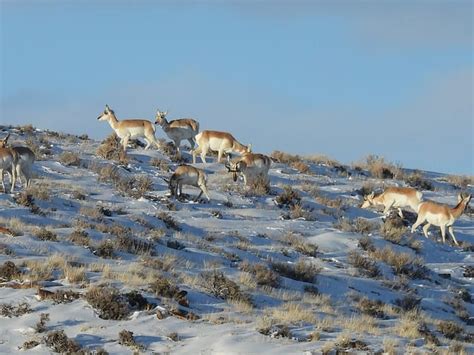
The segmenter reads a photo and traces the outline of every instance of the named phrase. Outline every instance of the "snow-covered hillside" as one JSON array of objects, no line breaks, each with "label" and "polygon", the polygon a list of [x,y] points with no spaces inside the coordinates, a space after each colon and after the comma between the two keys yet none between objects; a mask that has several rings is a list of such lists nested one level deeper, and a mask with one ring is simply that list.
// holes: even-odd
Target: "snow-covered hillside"
[{"label": "snow-covered hillside", "polygon": [[473,255],[474,219],[470,206],[453,227],[461,247],[441,243],[439,228],[432,226],[427,240],[419,228],[416,234],[409,233],[416,214],[407,212],[403,221],[394,214],[384,220],[380,211],[360,208],[364,191],[415,182],[425,188],[423,197],[454,206],[459,192],[473,193],[472,179],[460,188],[451,183],[463,180],[435,173],[399,170],[396,179],[372,179],[368,171],[322,159],[295,159],[289,164],[274,162],[270,171],[271,186],[268,195],[261,187],[245,188],[242,181],[234,182],[221,163],[195,164],[207,172],[211,202],[191,200],[199,191],[192,187],[184,189],[189,199],[179,201],[169,198],[166,181],[178,163],[171,162],[168,152],[138,147],[128,149],[128,161],[121,163],[99,157],[96,152],[100,143],[83,137],[22,128],[3,127],[0,138],[9,131],[13,145],[30,145],[40,158],[34,165],[34,180],[27,192],[20,185],[14,194],[0,194],[0,272],[0,353],[30,352],[34,353],[73,352],[94,353],[255,354],[334,353],[338,350],[397,353],[414,352],[474,353],[473,291],[474,261]]}]

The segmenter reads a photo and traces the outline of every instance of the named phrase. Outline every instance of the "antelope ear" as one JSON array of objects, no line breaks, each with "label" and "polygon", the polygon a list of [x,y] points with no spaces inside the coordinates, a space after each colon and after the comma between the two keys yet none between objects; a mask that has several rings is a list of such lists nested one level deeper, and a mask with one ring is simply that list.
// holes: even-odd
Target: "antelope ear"
[{"label": "antelope ear", "polygon": [[163,112],[163,116],[166,116],[168,114],[168,110],[167,110]]}]

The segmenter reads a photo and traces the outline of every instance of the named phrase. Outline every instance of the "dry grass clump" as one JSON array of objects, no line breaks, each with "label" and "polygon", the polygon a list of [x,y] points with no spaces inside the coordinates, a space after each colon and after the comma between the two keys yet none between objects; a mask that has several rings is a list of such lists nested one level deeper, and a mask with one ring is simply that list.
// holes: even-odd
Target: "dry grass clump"
[{"label": "dry grass clump", "polygon": [[275,200],[277,204],[280,208],[286,206],[286,207],[293,206],[299,204],[300,204],[301,198],[298,192],[294,190],[291,186],[287,185],[286,185],[284,186],[283,187],[283,192],[277,196]]},{"label": "dry grass clump", "polygon": [[452,321],[440,321],[438,325],[437,326],[437,330],[447,338],[450,339],[460,339],[464,331],[464,328],[460,326],[456,323]]},{"label": "dry grass clump", "polygon": [[384,262],[392,267],[393,271],[396,275],[405,275],[413,279],[420,279],[425,277],[427,270],[424,265],[424,261],[419,257],[415,257],[410,254],[406,253],[398,253],[391,248],[387,246],[382,249],[377,249],[371,253],[370,251],[370,256],[380,261]]},{"label": "dry grass clump", "polygon": [[17,278],[21,275],[21,271],[14,263],[10,261],[5,261],[4,264],[0,266],[0,280],[3,281],[9,281],[15,278]]},{"label": "dry grass clump", "polygon": [[305,239],[303,237],[292,232],[288,232],[283,236],[282,241],[295,250],[300,253],[309,256],[316,257],[318,250],[318,245],[310,243]]},{"label": "dry grass clump", "polygon": [[40,227],[42,228],[38,228],[34,233],[37,238],[43,241],[58,241],[57,239],[57,235],[53,232],[49,230],[44,227]]},{"label": "dry grass clump", "polygon": [[470,318],[470,314],[465,305],[463,299],[462,299],[460,294],[456,294],[455,296],[447,299],[444,301],[448,304],[453,308],[455,313],[459,318],[465,322],[468,322]]},{"label": "dry grass clump", "polygon": [[275,322],[269,315],[265,315],[257,319],[256,326],[256,330],[260,333],[264,335],[269,336],[272,338],[292,338],[291,331],[287,325],[279,324],[275,324]]},{"label": "dry grass clump", "polygon": [[93,249],[94,254],[102,258],[114,258],[115,254],[115,250],[113,242],[107,239],[108,240],[104,240],[98,245]]},{"label": "dry grass clump", "polygon": [[208,292],[214,296],[225,300],[236,301],[242,302],[251,305],[252,303],[251,299],[249,295],[242,292],[237,284],[233,281],[227,278],[222,272],[215,270],[209,272],[205,272],[201,274],[201,279],[202,281],[201,286]]},{"label": "dry grass clump", "polygon": [[253,275],[253,280],[255,280],[256,284],[262,286],[278,287],[280,280],[279,275],[273,271],[263,264],[251,264],[247,261],[241,262],[240,269]]},{"label": "dry grass clump", "polygon": [[382,179],[390,179],[395,178],[397,179],[403,177],[403,172],[401,166],[386,162],[384,158],[377,155],[369,155],[365,158],[365,162],[355,163],[353,165],[354,170],[360,170],[365,169],[369,171],[372,177]]},{"label": "dry grass clump", "polygon": [[115,250],[119,250],[133,254],[140,255],[149,255],[153,254],[154,248],[154,243],[127,235],[120,234],[114,241],[115,246],[114,247]]},{"label": "dry grass clump", "polygon": [[14,250],[7,245],[3,243],[0,243],[0,255],[7,255],[11,256],[15,255]]},{"label": "dry grass clump", "polygon": [[384,310],[386,306],[386,304],[379,300],[371,300],[366,297],[361,297],[356,299],[355,308],[363,314],[378,318],[385,318],[385,314]]},{"label": "dry grass clump", "polygon": [[70,234],[68,240],[77,245],[84,246],[89,246],[90,244],[90,238],[89,234],[85,231],[84,230],[76,229]]},{"label": "dry grass clump", "polygon": [[150,289],[156,296],[168,298],[174,298],[180,292],[179,288],[168,279],[163,276],[159,275],[157,275],[155,279],[150,285]]},{"label": "dry grass clump", "polygon": [[376,228],[376,224],[375,224],[364,218],[359,217],[354,220],[351,220],[347,218],[339,218],[333,225],[335,228],[345,232],[350,232],[364,234],[366,235],[372,232]]},{"label": "dry grass clump", "polygon": [[103,221],[104,214],[104,210],[99,207],[85,207],[85,206],[80,208],[79,213],[79,214],[83,216],[88,217],[97,221]]},{"label": "dry grass clump", "polygon": [[136,342],[136,341],[133,335],[133,332],[127,330],[123,330],[119,332],[119,338],[118,343],[138,350],[144,349],[144,346]]},{"label": "dry grass clump", "polygon": [[170,170],[170,165],[164,159],[158,158],[152,158],[150,161],[150,165],[159,169],[160,170],[167,172],[171,171]]},{"label": "dry grass clump", "polygon": [[411,339],[415,339],[420,338],[421,334],[419,330],[421,327],[423,322],[422,321],[419,313],[416,309],[415,311],[410,311],[403,314],[398,321],[393,329],[396,334],[401,337]]},{"label": "dry grass clump", "polygon": [[38,184],[31,185],[27,188],[26,192],[27,194],[32,196],[34,199],[44,201],[49,201],[51,198],[51,192],[49,186],[43,183],[36,183]]},{"label": "dry grass clump", "polygon": [[46,331],[47,330],[46,325],[46,323],[50,320],[49,313],[41,313],[40,315],[40,319],[36,324],[34,328],[37,333],[42,333]]},{"label": "dry grass clump", "polygon": [[46,215],[45,214],[41,209],[40,207],[36,205],[35,200],[32,194],[27,193],[27,191],[23,191],[13,198],[16,203],[22,206],[28,207],[30,211],[34,214],[42,215]]},{"label": "dry grass clump", "polygon": [[322,271],[321,267],[317,266],[313,263],[307,262],[303,259],[299,259],[296,263],[274,262],[270,263],[273,270],[283,276],[291,279],[310,283],[314,282],[315,278]]},{"label": "dry grass clump", "polygon": [[403,220],[397,216],[398,217],[392,218],[387,218],[384,222],[380,227],[380,233],[382,237],[386,240],[396,244],[401,244],[403,237],[406,233],[406,228],[403,223]]},{"label": "dry grass clump", "polygon": [[64,271],[64,275],[68,282],[73,283],[80,283],[87,282],[88,280],[86,274],[85,268],[86,267],[82,266],[77,267],[69,265],[66,265],[66,266],[63,271]]},{"label": "dry grass clump", "polygon": [[317,321],[312,311],[308,307],[304,307],[302,304],[298,303],[288,302],[290,303],[285,303],[281,306],[277,308],[272,308],[269,313],[271,317],[274,320],[279,323],[287,325],[292,324],[299,324],[306,323],[313,324]]},{"label": "dry grass clump", "polygon": [[335,346],[337,354],[342,353],[351,353],[355,351],[368,351],[368,344],[362,340],[354,338],[351,333],[343,333],[336,339]]},{"label": "dry grass clump", "polygon": [[103,141],[96,151],[96,154],[105,159],[112,160],[116,161],[122,164],[128,164],[128,158],[126,153],[123,149],[120,143],[120,139],[116,135],[115,133],[112,133]]},{"label": "dry grass clump", "polygon": [[156,305],[156,304],[148,302],[148,300],[144,297],[143,297],[141,293],[135,290],[132,290],[132,291],[125,294],[124,295],[128,302],[130,307],[133,309],[138,310],[149,310],[157,306]]},{"label": "dry grass clump", "polygon": [[415,170],[413,173],[408,175],[404,177],[404,181],[410,186],[417,189],[422,190],[434,190],[434,188],[431,182],[430,181],[425,179],[420,171]]},{"label": "dry grass clump", "polygon": [[4,317],[10,318],[22,316],[22,315],[33,312],[33,311],[28,303],[24,302],[23,302],[15,306],[15,305],[10,304],[0,304],[0,315]]},{"label": "dry grass clump", "polygon": [[162,221],[163,221],[166,227],[166,228],[171,229],[178,231],[182,230],[181,229],[181,228],[176,220],[168,213],[164,212],[161,212],[156,215],[157,216],[155,217]]},{"label": "dry grass clump", "polygon": [[63,354],[75,354],[80,353],[81,349],[80,345],[73,340],[68,338],[64,331],[65,330],[57,330],[48,333],[44,338],[44,342],[49,348],[55,352]]},{"label": "dry grass clump", "polygon": [[451,175],[450,175],[446,177],[446,181],[451,184],[460,189],[466,189],[470,185],[474,185],[474,176]]},{"label": "dry grass clump", "polygon": [[48,156],[52,155],[52,149],[51,151],[52,146],[50,142],[45,138],[42,138],[40,142],[35,139],[31,136],[25,140],[25,142],[26,146],[34,153],[36,161],[37,160],[44,160],[46,156]]},{"label": "dry grass clump", "polygon": [[313,155],[303,157],[305,160],[315,164],[333,167],[338,167],[342,166],[338,161],[327,156],[322,154],[311,154]]},{"label": "dry grass clump", "polygon": [[351,250],[348,254],[347,260],[349,264],[355,267],[363,274],[371,278],[375,278],[381,275],[380,270],[375,261],[363,256],[355,250]]},{"label": "dry grass clump", "polygon": [[81,160],[78,154],[74,152],[66,151],[59,156],[59,160],[63,165],[70,166],[74,166],[79,167],[81,164]]},{"label": "dry grass clump", "polygon": [[306,173],[310,170],[309,166],[305,163],[299,155],[293,155],[279,151],[273,151],[271,154],[271,158],[280,163],[286,164],[292,167],[302,173]]},{"label": "dry grass clump", "polygon": [[98,312],[100,318],[117,320],[126,319],[129,314],[129,309],[127,303],[116,288],[109,286],[94,286],[89,289],[85,295],[85,298],[90,305]]},{"label": "dry grass clump", "polygon": [[311,212],[311,210],[308,210],[300,204],[296,204],[292,205],[289,207],[289,213],[284,213],[281,217],[284,219],[302,219],[308,221],[313,221],[316,219],[315,218]]}]

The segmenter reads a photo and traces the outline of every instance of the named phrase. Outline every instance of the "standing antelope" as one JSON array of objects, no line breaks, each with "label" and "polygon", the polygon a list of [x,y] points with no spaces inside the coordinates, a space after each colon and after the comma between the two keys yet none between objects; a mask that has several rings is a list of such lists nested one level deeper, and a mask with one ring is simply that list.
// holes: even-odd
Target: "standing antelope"
[{"label": "standing antelope", "polygon": [[144,138],[147,143],[145,149],[147,149],[153,144],[159,149],[159,144],[155,137],[155,127],[150,121],[142,119],[130,119],[118,121],[113,110],[106,105],[104,112],[96,119],[103,121],[107,121],[120,139],[125,152],[126,150],[129,139],[132,138],[140,137]]},{"label": "standing antelope", "polygon": [[235,152],[241,155],[251,152],[251,145],[245,146],[240,143],[229,133],[225,132],[205,130],[195,136],[198,147],[192,151],[193,159],[193,163],[196,163],[196,156],[199,152],[203,162],[206,163],[206,156],[209,150],[216,151],[218,152],[218,162],[221,162],[222,154],[227,153]]},{"label": "standing antelope", "polygon": [[191,149],[194,149],[195,145],[195,137],[199,131],[199,124],[196,120],[192,119],[178,119],[170,121],[166,119],[167,112],[169,111],[161,112],[157,109],[155,124],[159,124],[167,135],[174,143],[177,150],[179,156],[180,154],[180,145],[182,140],[188,140],[191,146]]},{"label": "standing antelope", "polygon": [[[25,184],[24,185],[27,189],[30,185],[32,173],[31,172],[33,164],[35,160],[35,155],[31,149],[23,146],[17,147],[11,147],[11,149],[17,153],[18,157],[18,162],[16,165],[16,175],[21,182],[21,176],[23,176],[25,180]],[[7,142],[10,136],[10,132],[5,138],[0,140],[0,148],[7,148]]]},{"label": "standing antelope", "polygon": [[464,196],[461,194],[458,195],[458,204],[453,208],[443,204],[439,204],[431,201],[427,201],[420,204],[418,211],[418,217],[415,223],[412,227],[411,232],[414,233],[417,227],[426,221],[428,222],[423,228],[424,235],[428,239],[428,229],[432,224],[440,227],[443,243],[445,243],[445,231],[447,226],[450,234],[455,244],[459,245],[453,233],[453,223],[461,216],[471,199],[471,195]]},{"label": "standing antelope", "polygon": [[18,155],[13,149],[9,148],[0,148],[0,172],[3,190],[5,193],[6,191],[4,181],[3,171],[6,170],[10,174],[11,178],[11,191],[13,194],[16,181],[16,172],[18,161]]},{"label": "standing antelope", "polygon": [[237,182],[238,172],[243,176],[245,186],[252,179],[259,177],[259,176],[268,181],[268,172],[270,168],[271,164],[271,159],[267,156],[262,154],[244,153],[242,157],[233,160],[229,160],[226,164],[227,171],[233,173],[233,180]]},{"label": "standing antelope", "polygon": [[418,207],[421,202],[422,197],[422,193],[413,188],[403,187],[389,187],[381,194],[376,197],[374,192],[368,195],[364,196],[364,201],[361,208],[367,208],[372,205],[376,206],[379,205],[384,205],[384,210],[383,214],[386,215],[392,207],[398,209],[399,215],[403,219],[402,207],[411,207],[414,211],[418,211]]},{"label": "standing antelope", "polygon": [[183,165],[179,166],[173,174],[168,182],[169,182],[169,187],[172,196],[177,197],[182,195],[182,189],[183,185],[188,185],[197,187],[201,189],[200,193],[195,200],[197,202],[204,192],[208,202],[210,199],[206,185],[207,177],[204,171],[189,165]]}]

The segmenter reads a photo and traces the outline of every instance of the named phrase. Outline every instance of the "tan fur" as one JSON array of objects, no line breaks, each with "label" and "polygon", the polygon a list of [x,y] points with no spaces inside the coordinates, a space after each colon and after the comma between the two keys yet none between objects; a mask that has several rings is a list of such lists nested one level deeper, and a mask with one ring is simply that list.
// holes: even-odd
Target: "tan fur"
[{"label": "tan fur", "polygon": [[268,172],[270,168],[271,164],[271,159],[267,156],[262,154],[244,153],[242,157],[229,161],[226,165],[228,171],[233,173],[233,177],[234,181],[237,181],[237,174],[240,173],[244,180],[245,186],[252,179],[256,178],[260,176],[266,180],[268,180]]},{"label": "tan fur", "polygon": [[200,193],[195,200],[197,202],[204,192],[208,202],[210,199],[207,188],[207,177],[204,171],[189,165],[180,165],[171,177],[169,183],[169,187],[172,195],[177,197],[182,195],[182,189],[183,185],[188,185],[197,187],[201,189]]},{"label": "tan fur", "polygon": [[[9,147],[17,153],[18,157],[18,162],[16,166],[16,175],[20,181],[22,176],[23,176],[25,180],[24,186],[28,188],[30,186],[32,173],[32,166],[35,160],[35,155],[31,149],[27,147],[20,146],[18,147]],[[7,144],[10,133],[5,138],[0,140],[0,148],[9,148],[8,144]]]},{"label": "tan fur", "polygon": [[454,222],[461,216],[471,199],[471,195],[464,197],[462,195],[458,195],[458,204],[453,208],[443,204],[439,204],[431,201],[427,201],[420,204],[418,212],[418,217],[415,223],[412,227],[411,232],[414,233],[417,227],[426,221],[427,223],[423,228],[424,235],[428,239],[428,230],[431,225],[439,226],[441,231],[443,243],[445,243],[445,231],[448,226],[448,231],[456,245],[459,245],[454,235],[453,228]]},{"label": "tan fur", "polygon": [[192,151],[193,159],[193,163],[196,163],[196,156],[199,152],[203,162],[207,163],[205,158],[209,150],[218,152],[218,162],[221,162],[222,156],[225,153],[237,153],[241,155],[251,152],[251,145],[246,146],[237,141],[230,133],[224,132],[206,130],[198,134],[195,137],[198,147]]},{"label": "tan fur", "polygon": [[401,208],[405,207],[409,207],[416,212],[421,201],[422,197],[422,193],[413,188],[403,187],[389,187],[381,194],[377,196],[373,193],[370,194],[364,197],[364,202],[360,208],[367,208],[373,205],[374,206],[380,205],[384,206],[384,215],[387,215],[389,211],[392,207],[398,209],[400,217],[403,218],[403,214]]},{"label": "tan fur", "polygon": [[9,148],[0,148],[0,175],[2,183],[3,191],[6,192],[3,173],[4,170],[10,174],[11,178],[11,187],[10,192],[14,193],[14,188],[15,186],[17,173],[16,173],[18,161],[18,155],[13,149]]},{"label": "tan fur", "polygon": [[188,140],[191,146],[191,149],[194,149],[195,145],[195,137],[199,130],[199,123],[193,119],[180,119],[169,121],[167,121],[166,116],[168,111],[162,112],[158,110],[156,115],[156,119],[155,124],[159,124],[167,135],[174,143],[176,147],[179,155],[180,153],[180,145],[182,140]]},{"label": "tan fur", "polygon": [[107,121],[120,139],[125,152],[130,138],[144,138],[147,143],[145,149],[148,149],[153,144],[159,149],[159,144],[155,137],[155,127],[150,121],[142,119],[130,119],[118,121],[113,110],[111,110],[107,104],[104,111],[98,118],[98,120]]}]

